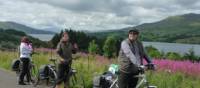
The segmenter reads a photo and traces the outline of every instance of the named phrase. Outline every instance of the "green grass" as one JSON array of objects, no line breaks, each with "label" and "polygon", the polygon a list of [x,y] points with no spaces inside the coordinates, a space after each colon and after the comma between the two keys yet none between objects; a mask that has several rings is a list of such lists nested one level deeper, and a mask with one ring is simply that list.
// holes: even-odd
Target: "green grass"
[{"label": "green grass", "polygon": [[200,86],[200,78],[196,78],[182,74],[183,73],[176,73],[160,72],[148,72],[147,74],[148,80],[151,82],[149,83],[155,85],[159,88],[199,88]]},{"label": "green grass", "polygon": [[[148,71],[147,73],[147,77],[150,83],[158,87],[159,88],[200,88],[200,78],[196,77],[194,77],[182,74],[183,73],[171,73],[163,71],[157,71],[151,72],[153,71]],[[72,67],[77,69],[78,73],[77,74],[78,78],[79,78],[83,77],[86,87],[87,88],[92,88],[92,80],[95,75],[97,75],[101,74],[107,70],[110,63],[115,63],[118,61],[114,60],[109,60],[105,59],[99,60],[94,59],[94,57],[90,56],[88,57],[81,57],[73,61],[73,63]],[[0,67],[6,69],[6,70],[10,70],[11,66],[11,63],[13,59],[17,58],[17,53],[13,52],[4,52],[0,51]],[[50,61],[49,63],[50,54],[46,53],[39,53],[41,54],[37,54],[33,55],[33,60],[37,67],[40,67],[41,65],[51,63]],[[77,86],[73,86],[76,88],[80,88],[80,84],[75,85]],[[56,55],[52,55],[56,58],[58,58],[58,56]]]}]

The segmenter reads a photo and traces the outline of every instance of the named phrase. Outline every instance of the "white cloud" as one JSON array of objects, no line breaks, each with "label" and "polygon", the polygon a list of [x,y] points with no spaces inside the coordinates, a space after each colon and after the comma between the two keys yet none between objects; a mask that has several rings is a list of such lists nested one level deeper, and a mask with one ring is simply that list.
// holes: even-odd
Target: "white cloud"
[{"label": "white cloud", "polygon": [[189,13],[200,13],[200,1],[198,0],[159,0],[161,1],[155,0],[11,0],[7,1],[3,0],[0,0],[0,10],[1,12],[0,17],[0,21],[14,21],[20,23],[25,24],[32,27],[41,29],[46,28],[56,28],[60,29],[66,27],[70,27],[79,30],[97,30],[116,29],[125,27],[132,26],[148,22],[152,22],[160,20],[165,18],[169,16],[182,14]]}]

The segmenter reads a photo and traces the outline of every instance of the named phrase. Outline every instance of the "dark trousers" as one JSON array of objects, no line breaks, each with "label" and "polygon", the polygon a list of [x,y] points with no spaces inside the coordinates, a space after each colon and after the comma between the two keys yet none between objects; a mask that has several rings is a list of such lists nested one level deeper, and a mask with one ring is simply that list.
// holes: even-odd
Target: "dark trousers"
[{"label": "dark trousers", "polygon": [[63,82],[67,85],[69,85],[69,79],[70,75],[69,72],[70,68],[70,64],[66,63],[59,63],[58,66],[58,70],[57,74],[58,76],[56,85],[57,84],[61,84]]},{"label": "dark trousers", "polygon": [[28,82],[32,81],[31,76],[31,74],[30,69],[31,71],[30,65],[30,61],[28,65],[29,65],[28,68],[29,66],[28,71],[26,75],[27,82]]},{"label": "dark trousers", "polygon": [[133,76],[138,75],[138,73],[125,73],[120,71],[118,82],[119,88],[135,88],[137,84],[138,80],[139,79]]},{"label": "dark trousers", "polygon": [[[20,59],[22,62],[22,67],[21,72],[19,78],[19,82],[24,82],[24,76],[26,75],[30,75],[29,70],[29,65],[30,61],[29,58],[20,58]],[[26,79],[29,80],[29,77]]]}]

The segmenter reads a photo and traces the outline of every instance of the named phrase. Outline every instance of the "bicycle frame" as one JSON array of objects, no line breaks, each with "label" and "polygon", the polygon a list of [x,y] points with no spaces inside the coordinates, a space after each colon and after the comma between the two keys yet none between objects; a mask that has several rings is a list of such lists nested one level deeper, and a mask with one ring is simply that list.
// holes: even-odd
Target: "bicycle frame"
[{"label": "bicycle frame", "polygon": [[147,87],[149,86],[148,82],[146,78],[146,75],[144,74],[140,74],[134,77],[136,77],[141,78],[140,82],[137,84],[136,88],[139,88],[144,82]]},{"label": "bicycle frame", "polygon": [[[82,81],[82,80],[78,80],[78,78],[77,78],[76,73],[77,73],[76,69],[70,68],[70,73],[65,75],[66,76],[69,75],[72,79],[71,79],[73,85],[76,85],[78,81]],[[49,70],[51,70],[52,71],[52,73],[54,75],[55,78],[54,79],[57,79],[57,71],[58,69],[55,68],[57,67],[56,59],[50,59],[50,60],[53,63],[53,65],[47,64],[47,66],[48,66]],[[38,78],[39,79],[38,82],[34,85],[37,86],[40,80],[40,79]],[[86,88],[84,84],[85,84],[83,80],[83,88]],[[47,83],[46,84],[48,85],[49,80],[47,79],[47,81],[46,81]],[[56,84],[53,84],[53,88],[56,86]],[[83,77],[81,76],[81,77]],[[48,77],[48,78],[50,78]],[[71,66],[70,66],[71,67]]]},{"label": "bicycle frame", "polygon": [[[146,75],[145,74],[139,74],[140,75],[134,76],[139,78],[141,78],[140,82],[137,84],[136,88],[139,88],[144,82],[146,86],[148,86],[148,82],[147,82]],[[113,88],[114,87],[114,88],[119,88],[117,82],[118,81],[118,77],[113,82],[109,88]],[[115,87],[114,86],[115,86]]]},{"label": "bicycle frame", "polygon": [[[138,80],[140,80],[136,86],[136,88],[140,88],[142,85],[143,84],[144,84],[146,88],[158,88],[155,86],[149,86],[149,84],[146,77],[145,72],[145,68],[144,70],[145,66],[140,66],[141,70],[141,72],[137,75],[133,77],[136,77],[140,79]],[[118,78],[118,76],[113,82],[109,88],[119,88],[118,83],[117,85]]]},{"label": "bicycle frame", "polygon": [[30,81],[35,81],[36,77],[36,68],[37,68],[33,62],[30,62],[29,65],[29,77]]},{"label": "bicycle frame", "polygon": [[113,88],[115,86],[117,88],[119,88],[117,83],[118,79],[118,76],[113,82],[109,88]]}]

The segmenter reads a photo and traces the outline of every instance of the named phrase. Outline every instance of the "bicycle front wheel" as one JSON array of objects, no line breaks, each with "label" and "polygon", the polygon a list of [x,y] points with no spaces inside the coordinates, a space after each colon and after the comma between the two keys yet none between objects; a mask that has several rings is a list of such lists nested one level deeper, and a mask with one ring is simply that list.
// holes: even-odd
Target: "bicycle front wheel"
[{"label": "bicycle front wheel", "polygon": [[77,74],[78,73],[72,73],[70,77],[70,88],[86,88],[85,83],[85,81],[82,74],[81,73]]},{"label": "bicycle front wheel", "polygon": [[52,68],[50,68],[49,71],[47,82],[47,85],[51,88],[55,88],[56,85],[57,75],[56,71]]},{"label": "bicycle front wheel", "polygon": [[37,77],[36,67],[33,63],[30,70],[30,81],[33,85],[36,81]]},{"label": "bicycle front wheel", "polygon": [[38,85],[42,86],[46,86],[50,88],[55,88],[56,84],[57,75],[55,70],[53,70],[55,69],[49,66],[43,66],[45,67],[41,67],[40,71],[37,72],[39,72],[37,78],[36,82],[34,86],[36,87]]}]

